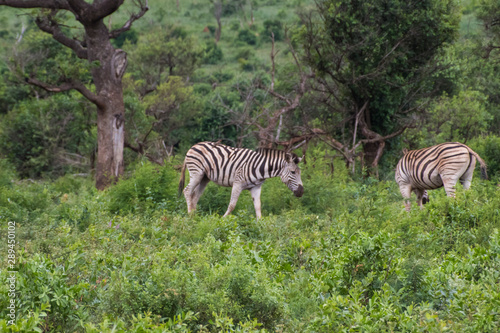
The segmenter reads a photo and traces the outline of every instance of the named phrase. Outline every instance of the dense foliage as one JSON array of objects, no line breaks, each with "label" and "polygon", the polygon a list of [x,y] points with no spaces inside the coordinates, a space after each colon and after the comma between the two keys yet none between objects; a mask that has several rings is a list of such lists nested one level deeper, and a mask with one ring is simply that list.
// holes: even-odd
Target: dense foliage
[{"label": "dense foliage", "polygon": [[[256,221],[249,193],[242,195],[234,215],[222,219],[218,213],[226,211],[230,191],[211,184],[201,200],[197,216],[187,217],[184,199],[177,199],[175,186],[178,174],[170,165],[160,167],[144,162],[137,166],[132,176],[106,192],[96,192],[90,179],[66,176],[50,183],[2,182],[0,190],[1,235],[7,234],[7,221],[16,221],[17,259],[17,295],[18,319],[13,331],[162,332],[217,331],[374,331],[492,331],[500,325],[498,312],[500,255],[500,192],[494,184],[474,179],[471,190],[464,192],[459,188],[456,200],[447,198],[442,190],[431,191],[431,202],[422,211],[415,207],[411,213],[406,213],[395,182],[370,179],[362,182],[351,179],[342,163],[335,162],[333,174],[324,150],[318,149],[310,157],[307,165],[303,166],[304,197],[297,200],[277,178],[264,184],[262,201],[264,217]],[[6,318],[7,286],[0,284],[0,318]],[[5,163],[0,179],[12,179],[14,171]],[[8,332],[6,319],[0,319],[1,331]],[[0,251],[7,251],[3,236]],[[7,279],[6,270],[1,270],[1,280]]]}]

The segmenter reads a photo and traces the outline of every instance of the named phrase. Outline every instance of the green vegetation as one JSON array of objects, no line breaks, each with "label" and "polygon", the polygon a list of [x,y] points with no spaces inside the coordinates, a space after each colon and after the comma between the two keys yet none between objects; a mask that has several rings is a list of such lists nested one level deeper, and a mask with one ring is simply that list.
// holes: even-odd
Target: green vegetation
[{"label": "green vegetation", "polygon": [[[456,199],[447,198],[442,190],[431,191],[431,203],[421,210],[406,211],[394,181],[352,180],[342,163],[335,162],[333,175],[322,150],[317,149],[303,168],[303,181],[307,191],[302,199],[295,198],[277,178],[265,183],[262,196],[264,217],[256,221],[249,193],[243,195],[233,216],[222,219],[218,213],[226,209],[230,190],[212,185],[202,199],[195,217],[187,217],[184,200],[177,199],[175,187],[178,173],[169,166],[159,167],[146,162],[139,164],[129,178],[104,192],[96,192],[90,179],[66,176],[53,182],[32,183],[18,180],[1,185],[0,213],[2,217],[1,235],[7,234],[7,221],[16,221],[17,257],[17,293],[18,321],[13,331],[163,332],[212,331],[252,332],[257,330],[308,331],[330,332],[335,331],[492,331],[500,325],[498,276],[500,267],[500,191],[492,184],[475,178],[470,192],[459,189]],[[0,284],[0,315],[5,318],[8,302],[6,284]],[[1,179],[13,177],[7,167]],[[0,328],[7,333],[6,320],[1,319]],[[2,239],[0,251],[6,253],[6,241]],[[3,269],[0,275],[3,282],[9,276]]]},{"label": "green vegetation", "polygon": [[[55,93],[25,83],[34,77],[54,85],[79,81],[92,91],[96,89],[91,72],[99,63],[89,63],[38,29],[33,19],[38,15],[53,15],[52,11],[22,10],[0,6],[0,257],[0,332],[495,332],[500,326],[500,102],[498,0],[443,1],[349,0],[148,0],[149,11],[112,43],[127,53],[128,65],[122,80],[125,115],[125,173],[117,183],[102,191],[95,190],[98,136],[96,106],[74,90]],[[194,216],[187,216],[185,198],[177,196],[179,170],[185,153],[195,142],[220,140],[228,145],[255,148],[259,146],[290,147],[305,141],[306,163],[301,165],[305,194],[298,199],[277,179],[267,180],[262,189],[262,219],[256,221],[250,193],[243,192],[232,215],[223,219],[232,190],[209,183]],[[490,180],[484,182],[476,174],[469,192],[458,186],[456,199],[447,198],[443,189],[430,191],[430,203],[407,214],[393,172],[403,148],[417,149],[446,141],[459,141],[467,144],[487,162]],[[9,297],[8,241],[15,222],[16,324],[9,327]],[[136,1],[127,1],[104,22],[112,29],[120,28],[137,10]],[[59,12],[50,17],[68,35],[80,40],[83,34],[73,16]],[[376,173],[368,172],[374,159],[378,164]]]}]

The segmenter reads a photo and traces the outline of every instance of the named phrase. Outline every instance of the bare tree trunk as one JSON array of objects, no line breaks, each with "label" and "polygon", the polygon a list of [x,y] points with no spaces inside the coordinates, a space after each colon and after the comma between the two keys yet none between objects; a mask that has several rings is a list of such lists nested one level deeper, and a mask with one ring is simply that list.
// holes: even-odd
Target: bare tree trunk
[{"label": "bare tree trunk", "polygon": [[390,135],[383,136],[375,132],[371,129],[369,124],[370,120],[369,113],[368,102],[364,102],[366,107],[361,108],[365,114],[361,114],[359,118],[359,125],[362,135],[366,138],[359,142],[363,144],[363,158],[364,162],[367,167],[367,175],[373,175],[378,179],[378,165],[384,151],[386,140],[401,134],[407,127],[405,126]]},{"label": "bare tree trunk", "polygon": [[96,62],[100,65],[91,69],[97,94],[102,102],[97,104],[98,113],[97,122],[98,149],[97,160],[96,185],[97,189],[103,189],[117,180],[119,176],[123,174],[124,167],[123,160],[125,110],[123,98],[122,79],[127,63],[125,52],[112,46],[109,39],[107,29],[102,21],[92,25],[86,26],[86,34],[88,38],[88,54],[90,62]]},{"label": "bare tree trunk", "polygon": [[123,172],[123,151],[124,133],[123,118],[118,115],[114,115],[112,112],[99,110],[98,113],[98,147],[97,162],[96,185],[97,189],[103,189],[118,178]]},{"label": "bare tree trunk", "polygon": [[216,29],[215,36],[216,43],[218,43],[220,39],[221,35],[222,26],[221,22],[222,10],[222,1],[219,0],[214,2],[214,15],[216,19],[218,26]]}]

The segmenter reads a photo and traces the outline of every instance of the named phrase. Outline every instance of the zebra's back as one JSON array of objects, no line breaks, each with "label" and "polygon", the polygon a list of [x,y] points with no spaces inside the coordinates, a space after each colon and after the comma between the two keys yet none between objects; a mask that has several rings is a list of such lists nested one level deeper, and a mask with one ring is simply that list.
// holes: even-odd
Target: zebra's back
[{"label": "zebra's back", "polygon": [[443,177],[457,177],[457,180],[470,169],[474,169],[476,161],[475,153],[470,148],[463,144],[455,142],[450,143],[445,143],[430,147],[407,152],[398,164],[396,172],[396,181],[400,184],[404,183],[411,184],[413,188],[426,189],[435,189],[443,186]]},{"label": "zebra's back", "polygon": [[257,160],[261,156],[253,150],[242,148],[236,148],[213,142],[202,142],[195,145],[187,152],[185,162],[190,174],[197,173],[204,173],[208,179],[222,186],[233,186],[237,172],[241,167],[250,162]]}]

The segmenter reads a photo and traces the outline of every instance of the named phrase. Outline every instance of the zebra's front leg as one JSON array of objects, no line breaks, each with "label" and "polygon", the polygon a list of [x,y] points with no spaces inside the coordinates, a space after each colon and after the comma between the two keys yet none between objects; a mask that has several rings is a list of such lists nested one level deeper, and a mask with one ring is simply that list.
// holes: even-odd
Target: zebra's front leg
[{"label": "zebra's front leg", "polygon": [[243,189],[242,186],[236,183],[234,184],[233,184],[230,202],[228,208],[226,212],[223,216],[224,217],[228,216],[234,209],[238,200],[239,197]]},{"label": "zebra's front leg", "polygon": [[263,185],[258,185],[250,189],[250,191],[254,204],[256,214],[256,218],[259,219],[261,218],[261,202],[260,198],[261,192],[261,186]]}]

